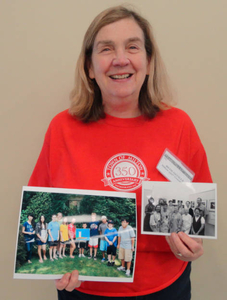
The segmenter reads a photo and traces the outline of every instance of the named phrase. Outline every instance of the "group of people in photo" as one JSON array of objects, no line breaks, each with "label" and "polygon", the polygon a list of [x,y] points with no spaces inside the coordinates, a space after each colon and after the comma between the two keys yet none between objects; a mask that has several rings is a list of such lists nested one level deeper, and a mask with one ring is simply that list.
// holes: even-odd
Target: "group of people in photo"
[{"label": "group of people in photo", "polygon": [[97,253],[98,247],[102,254],[101,262],[105,262],[107,253],[107,266],[114,266],[117,250],[119,248],[119,260],[121,260],[121,266],[117,268],[120,271],[125,271],[126,276],[130,276],[130,270],[132,258],[132,254],[134,250],[135,237],[135,233],[133,229],[129,224],[129,220],[125,218],[121,220],[121,225],[118,230],[114,226],[113,220],[108,220],[106,216],[102,216],[100,221],[97,220],[96,213],[92,213],[90,222],[82,224],[82,229],[87,229],[90,233],[85,236],[76,237],[76,217],[63,217],[62,213],[60,212],[56,214],[53,214],[51,222],[47,223],[44,214],[40,216],[39,221],[35,224],[33,215],[28,213],[27,220],[22,227],[22,232],[24,235],[27,254],[27,262],[31,264],[32,253],[34,242],[36,241],[38,249],[39,262],[41,263],[45,260],[47,260],[46,250],[47,242],[49,246],[49,257],[50,261],[61,259],[67,256],[66,253],[66,246],[69,245],[69,257],[74,259],[74,250],[78,248],[78,257],[85,257],[85,249],[89,248],[89,252],[88,259],[92,259],[97,260]]},{"label": "group of people in photo", "polygon": [[168,201],[163,198],[159,198],[158,202],[155,206],[155,201],[153,197],[148,197],[148,203],[145,207],[144,227],[144,231],[150,232],[163,233],[167,233],[178,232],[182,231],[188,234],[199,235],[205,235],[205,220],[208,214],[208,212],[201,198],[197,198],[195,206],[195,201],[186,201],[184,205],[183,200],[172,199]]}]

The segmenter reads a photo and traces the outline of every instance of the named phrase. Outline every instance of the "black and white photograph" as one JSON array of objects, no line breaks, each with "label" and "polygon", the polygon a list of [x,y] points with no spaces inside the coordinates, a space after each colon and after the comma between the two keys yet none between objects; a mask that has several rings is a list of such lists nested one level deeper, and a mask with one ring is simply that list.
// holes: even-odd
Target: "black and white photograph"
[{"label": "black and white photograph", "polygon": [[142,189],[142,222],[141,234],[161,235],[169,235],[173,232],[177,233],[181,231],[186,233],[191,236],[195,237],[215,239],[217,238],[217,191],[216,184],[212,183],[196,183],[182,182],[178,183],[174,182],[143,182]]},{"label": "black and white photograph", "polygon": [[[21,206],[18,224],[17,245],[15,253],[15,262],[14,279],[59,279],[66,273],[78,270],[80,280],[98,281],[133,282],[136,251],[136,197],[134,193],[107,192],[99,191],[68,189],[29,187],[23,187],[21,201]],[[127,253],[127,260],[125,259],[123,253]]]}]

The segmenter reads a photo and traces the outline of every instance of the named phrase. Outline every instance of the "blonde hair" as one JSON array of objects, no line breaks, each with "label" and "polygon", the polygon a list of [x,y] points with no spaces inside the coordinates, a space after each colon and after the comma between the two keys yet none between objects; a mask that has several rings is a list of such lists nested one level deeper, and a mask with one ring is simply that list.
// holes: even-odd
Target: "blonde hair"
[{"label": "blonde hair", "polygon": [[141,113],[149,118],[153,118],[160,109],[168,109],[172,103],[173,98],[168,76],[157,45],[149,22],[132,9],[120,5],[105,10],[98,15],[90,25],[85,34],[80,54],[76,65],[75,86],[71,93],[70,97],[71,103],[69,111],[71,115],[75,116],[84,122],[96,121],[105,116],[102,100],[101,92],[95,80],[89,77],[89,70],[94,42],[98,32],[103,27],[107,25],[126,18],[132,18],[140,27],[144,34],[146,52],[148,61],[150,62],[150,70],[149,75],[147,75],[141,89],[139,97],[139,106]]}]

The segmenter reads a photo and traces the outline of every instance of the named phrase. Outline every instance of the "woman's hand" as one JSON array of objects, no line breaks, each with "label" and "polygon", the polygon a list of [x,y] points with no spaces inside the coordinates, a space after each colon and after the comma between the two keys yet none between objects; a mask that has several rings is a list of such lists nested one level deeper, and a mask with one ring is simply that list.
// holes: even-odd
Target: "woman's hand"
[{"label": "woman's hand", "polygon": [[66,273],[61,279],[55,280],[55,284],[57,289],[59,290],[63,290],[64,289],[70,292],[77,288],[81,285],[81,281],[79,281],[79,272],[76,270],[75,270],[71,273]]},{"label": "woman's hand", "polygon": [[202,239],[198,238],[192,238],[183,232],[178,232],[180,233],[172,233],[171,236],[166,236],[166,239],[172,251],[177,258],[184,261],[193,261],[199,258],[203,253],[204,252],[203,247],[203,243]]}]

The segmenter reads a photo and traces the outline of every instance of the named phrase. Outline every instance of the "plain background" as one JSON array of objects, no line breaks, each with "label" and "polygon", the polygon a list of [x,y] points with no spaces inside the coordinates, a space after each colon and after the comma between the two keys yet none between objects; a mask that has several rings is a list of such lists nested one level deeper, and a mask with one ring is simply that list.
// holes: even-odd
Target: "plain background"
[{"label": "plain background", "polygon": [[[3,300],[21,299],[26,300],[57,299],[53,281],[13,280],[14,256],[21,191],[22,186],[26,185],[40,152],[45,132],[52,117],[69,106],[68,96],[73,86],[75,66],[85,31],[92,20],[104,8],[124,2],[120,1],[90,0],[79,1],[73,0],[0,0],[0,71],[1,115],[0,119],[1,137],[0,163],[1,169],[1,238],[0,295]],[[227,51],[227,0],[141,0],[131,1],[152,24],[164,60],[178,93],[178,106],[187,112],[194,122],[206,150],[213,179],[218,185],[218,240],[204,240],[205,255],[193,264],[192,280],[193,288],[193,300],[202,299],[225,299],[227,273],[226,250],[226,204],[227,136],[226,105]]]}]

